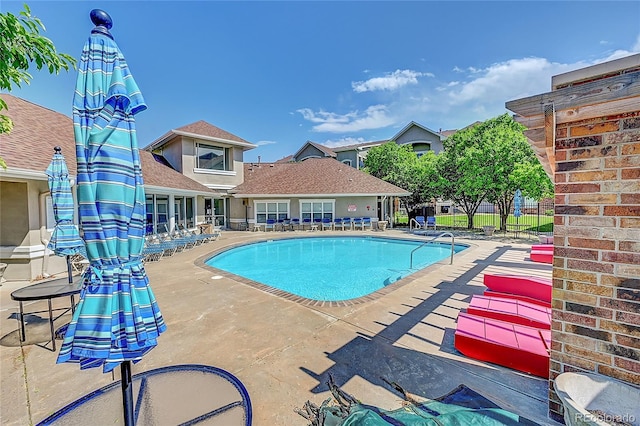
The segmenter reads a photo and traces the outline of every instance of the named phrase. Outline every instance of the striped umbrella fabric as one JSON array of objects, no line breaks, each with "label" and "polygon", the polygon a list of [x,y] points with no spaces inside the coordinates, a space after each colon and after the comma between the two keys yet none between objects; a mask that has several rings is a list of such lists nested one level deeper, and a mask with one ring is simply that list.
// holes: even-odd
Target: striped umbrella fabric
[{"label": "striped umbrella fabric", "polygon": [[137,362],[150,350],[157,345],[157,339],[166,327],[141,259],[144,240],[145,220],[145,195],[135,127],[134,115],[146,109],[146,105],[139,89],[119,48],[108,32],[102,33],[95,28],[83,49],[73,102],[73,113],[78,175],[77,193],[80,220],[90,265],[85,274],[85,286],[81,294],[79,303],[65,336],[57,362],[79,362],[81,369],[102,366],[105,373],[122,363],[123,368],[131,362]]},{"label": "striped umbrella fabric", "polygon": [[53,251],[56,255],[63,256],[69,256],[78,253],[80,247],[84,245],[79,233],[77,226],[73,223],[74,211],[74,202],[72,194],[68,168],[64,157],[61,153],[60,147],[56,147],[52,160],[45,172],[48,177],[48,183],[51,195],[55,221],[56,223],[47,248]]}]

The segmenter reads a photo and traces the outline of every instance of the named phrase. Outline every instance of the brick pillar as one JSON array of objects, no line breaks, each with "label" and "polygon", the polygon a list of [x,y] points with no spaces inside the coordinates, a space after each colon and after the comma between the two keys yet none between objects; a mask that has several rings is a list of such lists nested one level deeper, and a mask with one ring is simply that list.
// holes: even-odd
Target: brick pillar
[{"label": "brick pillar", "polygon": [[552,346],[550,364],[549,415],[557,420],[562,418],[562,406],[553,388],[553,380],[562,372],[575,371],[596,372],[640,386],[640,110],[622,114],[556,125],[555,152],[556,161],[554,237]]}]

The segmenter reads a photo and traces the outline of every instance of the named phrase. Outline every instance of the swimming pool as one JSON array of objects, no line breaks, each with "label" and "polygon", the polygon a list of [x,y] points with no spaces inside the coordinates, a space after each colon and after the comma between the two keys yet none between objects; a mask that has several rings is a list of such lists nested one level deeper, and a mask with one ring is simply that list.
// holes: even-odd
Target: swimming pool
[{"label": "swimming pool", "polygon": [[[412,250],[422,245],[425,241],[419,241],[387,238],[346,236],[348,237],[324,237],[290,238],[252,243],[222,252],[205,261],[206,265],[241,276],[304,298],[325,301],[341,301],[361,297],[374,292],[451,255],[451,244],[435,243],[425,245],[415,252],[413,258],[413,268],[410,268]],[[456,253],[467,248],[466,245],[456,244],[453,249]]]}]

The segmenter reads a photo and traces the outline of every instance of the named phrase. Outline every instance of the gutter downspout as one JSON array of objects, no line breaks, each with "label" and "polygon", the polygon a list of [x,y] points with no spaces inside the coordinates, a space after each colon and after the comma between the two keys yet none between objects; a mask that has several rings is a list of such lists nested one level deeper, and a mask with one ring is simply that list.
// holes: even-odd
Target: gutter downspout
[{"label": "gutter downspout", "polygon": [[43,278],[47,278],[51,275],[47,273],[49,261],[49,253],[50,251],[47,247],[49,242],[50,236],[46,228],[46,198],[51,192],[44,192],[39,195],[40,215],[40,242],[44,245],[43,258],[42,269],[41,274]]}]

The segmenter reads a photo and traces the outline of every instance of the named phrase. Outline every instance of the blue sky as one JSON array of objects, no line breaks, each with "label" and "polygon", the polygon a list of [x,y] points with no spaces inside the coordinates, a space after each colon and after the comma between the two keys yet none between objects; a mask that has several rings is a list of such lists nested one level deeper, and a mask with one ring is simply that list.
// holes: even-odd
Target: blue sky
[{"label": "blue sky", "polygon": [[[505,102],[550,91],[551,76],[640,52],[640,1],[495,1],[328,2],[292,1],[226,2],[212,1],[27,1],[33,14],[44,22],[47,35],[60,51],[78,58],[92,27],[88,12],[96,7],[107,11],[115,22],[111,32],[123,52],[149,107],[137,116],[138,140],[143,147],[170,130],[202,119],[259,146],[245,153],[245,161],[273,161],[294,153],[308,140],[331,146],[389,139],[412,120],[435,131],[461,128],[478,120],[482,121],[506,112]],[[76,73],[71,72],[53,76],[34,70],[32,85],[11,91],[15,95],[70,116]],[[24,1],[1,1],[1,12],[19,13]]]}]

